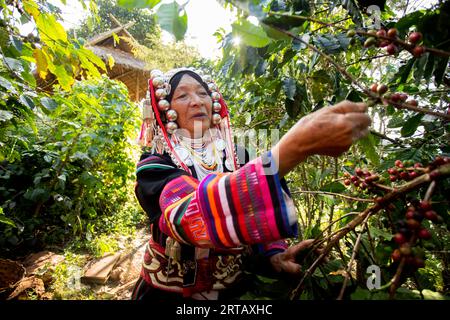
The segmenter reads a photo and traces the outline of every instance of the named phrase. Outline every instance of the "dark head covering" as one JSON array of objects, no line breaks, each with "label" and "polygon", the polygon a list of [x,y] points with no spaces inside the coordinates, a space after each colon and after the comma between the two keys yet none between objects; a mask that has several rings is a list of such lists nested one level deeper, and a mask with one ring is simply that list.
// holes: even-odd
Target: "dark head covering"
[{"label": "dark head covering", "polygon": [[207,91],[208,95],[211,95],[211,91],[209,89],[207,85],[198,74],[192,71],[188,70],[183,70],[173,75],[169,82],[169,83],[171,87],[171,91],[169,95],[167,96],[166,100],[170,102],[171,102],[174,93],[180,82],[182,77],[187,74],[193,78],[202,85],[205,90]]}]

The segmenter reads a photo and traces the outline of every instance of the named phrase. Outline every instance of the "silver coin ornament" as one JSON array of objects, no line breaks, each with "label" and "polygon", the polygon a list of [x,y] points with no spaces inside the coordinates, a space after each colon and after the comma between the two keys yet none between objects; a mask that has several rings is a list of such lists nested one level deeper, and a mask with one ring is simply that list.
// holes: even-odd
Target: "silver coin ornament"
[{"label": "silver coin ornament", "polygon": [[222,107],[220,103],[216,102],[214,102],[213,105],[213,111],[219,113],[221,111]]},{"label": "silver coin ornament", "polygon": [[220,94],[217,92],[212,92],[211,97],[213,101],[219,101],[220,99]]},{"label": "silver coin ornament", "polygon": [[163,99],[167,96],[167,92],[166,89],[157,89],[155,92],[156,97],[159,99]]},{"label": "silver coin ornament", "polygon": [[164,112],[170,109],[170,104],[167,100],[163,99],[158,102],[158,108],[159,110]]},{"label": "silver coin ornament", "polygon": [[153,82],[153,86],[157,88],[163,88],[164,86],[164,79],[161,77],[156,77],[151,81]]},{"label": "silver coin ornament", "polygon": [[203,77],[203,81],[207,83],[211,82],[212,80],[211,76],[209,75],[204,75]]},{"label": "silver coin ornament", "polygon": [[167,132],[171,134],[178,128],[178,125],[174,122],[168,122],[165,127],[166,127]]},{"label": "silver coin ornament", "polygon": [[174,110],[168,110],[166,113],[167,120],[170,121],[176,121],[178,116],[176,111]]},{"label": "silver coin ornament", "polygon": [[212,83],[210,83],[209,82],[208,87],[210,91],[217,91],[217,89],[218,89],[216,84]]},{"label": "silver coin ornament", "polygon": [[215,145],[216,147],[219,151],[222,151],[226,148],[226,144],[224,140],[223,139],[219,139],[215,141]]},{"label": "silver coin ornament", "polygon": [[213,114],[212,119],[213,124],[217,125],[218,124],[221,122],[221,116],[218,114]]},{"label": "silver coin ornament", "polygon": [[155,69],[153,70],[152,70],[150,75],[151,79],[153,79],[157,77],[163,77],[163,72],[161,70]]}]

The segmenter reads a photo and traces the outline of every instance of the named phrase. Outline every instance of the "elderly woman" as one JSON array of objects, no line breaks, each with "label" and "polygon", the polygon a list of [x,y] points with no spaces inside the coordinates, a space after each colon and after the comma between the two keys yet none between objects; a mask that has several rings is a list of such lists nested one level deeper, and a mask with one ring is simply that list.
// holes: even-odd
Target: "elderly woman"
[{"label": "elderly woman", "polygon": [[232,299],[242,294],[243,264],[245,256],[258,255],[263,256],[274,272],[299,273],[300,268],[295,259],[298,253],[309,246],[312,240],[305,240],[296,245],[289,247],[284,239],[297,236],[297,214],[283,177],[312,154],[337,156],[346,151],[354,141],[366,135],[370,123],[365,104],[344,101],[334,106],[324,108],[303,118],[291,128],[273,148],[254,160],[245,159],[247,153],[235,147],[230,126],[228,109],[216,85],[210,78],[190,69],[178,69],[165,74],[157,70],[153,70],[149,85],[149,94],[144,105],[144,122],[141,134],[141,141],[151,148],[151,152],[143,154],[137,166],[136,196],[151,220],[151,238],[146,248],[141,275],[133,291],[132,299],[173,300],[185,298],[198,299]]}]

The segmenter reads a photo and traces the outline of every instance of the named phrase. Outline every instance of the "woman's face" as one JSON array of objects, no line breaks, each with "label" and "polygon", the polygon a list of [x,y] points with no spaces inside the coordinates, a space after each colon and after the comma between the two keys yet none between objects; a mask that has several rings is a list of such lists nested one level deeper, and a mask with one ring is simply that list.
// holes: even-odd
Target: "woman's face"
[{"label": "woman's face", "polygon": [[210,96],[203,86],[196,80],[187,74],[186,74],[182,76],[182,77],[178,85],[173,94],[171,102],[171,108],[177,112],[178,116],[177,122],[180,129],[184,129],[187,130],[191,137],[196,138],[201,137],[205,131],[211,127],[212,111],[212,101]]}]

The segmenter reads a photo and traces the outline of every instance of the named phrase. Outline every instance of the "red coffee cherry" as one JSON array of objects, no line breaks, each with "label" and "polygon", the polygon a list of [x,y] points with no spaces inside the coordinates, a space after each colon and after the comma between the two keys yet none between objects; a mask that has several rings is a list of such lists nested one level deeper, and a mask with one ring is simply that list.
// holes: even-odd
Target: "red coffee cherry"
[{"label": "red coffee cherry", "polygon": [[430,210],[431,210],[432,207],[431,206],[430,202],[426,201],[421,201],[419,204],[419,208],[425,211]]},{"label": "red coffee cherry", "polygon": [[345,185],[348,186],[351,184],[351,180],[349,179],[345,179],[344,182]]},{"label": "red coffee cherry", "polygon": [[359,168],[356,168],[355,172],[357,176],[362,176],[363,174],[363,170]]},{"label": "red coffee cherry", "polygon": [[398,30],[396,28],[392,28],[387,31],[387,36],[391,38],[395,38],[397,36],[398,32]]},{"label": "red coffee cherry", "polygon": [[395,162],[395,166],[399,167],[402,163],[400,160],[396,160]]},{"label": "red coffee cherry", "polygon": [[388,54],[393,55],[397,52],[397,47],[393,44],[392,43],[386,46],[386,50]]},{"label": "red coffee cherry", "polygon": [[422,33],[418,32],[412,32],[409,36],[408,38],[409,42],[413,43],[414,44],[418,42],[422,39]]},{"label": "red coffee cherry", "polygon": [[389,178],[391,182],[395,182],[397,179],[397,177],[393,175],[389,175],[391,176]]},{"label": "red coffee cherry", "polygon": [[392,258],[394,262],[399,262],[401,259],[401,253],[399,249],[395,249],[391,255]]},{"label": "red coffee cherry", "polygon": [[406,219],[414,219],[414,213],[416,212],[412,211],[407,211],[405,215]]},{"label": "red coffee cherry", "polygon": [[405,243],[406,244],[401,245],[400,249],[399,249],[401,254],[405,256],[409,256],[411,253],[411,248],[409,244]]},{"label": "red coffee cherry", "polygon": [[407,240],[405,236],[401,233],[396,233],[393,238],[396,243],[400,245],[406,242]]},{"label": "red coffee cherry", "polygon": [[437,221],[438,217],[437,213],[433,210],[429,210],[424,213],[425,218],[431,221]]},{"label": "red coffee cherry", "polygon": [[414,178],[418,177],[418,173],[414,171],[410,172],[409,173],[409,177],[410,179],[414,179]]},{"label": "red coffee cherry", "polygon": [[408,172],[401,172],[400,174],[400,178],[404,180],[408,180],[409,176]]},{"label": "red coffee cherry", "polygon": [[370,90],[375,93],[377,93],[377,90],[378,84],[375,83],[371,85]]},{"label": "red coffee cherry", "polygon": [[410,230],[414,230],[419,228],[420,226],[420,222],[414,219],[408,219],[407,222],[408,227]]},{"label": "red coffee cherry", "polygon": [[386,33],[387,34],[385,30],[383,29],[381,29],[377,31],[376,34],[377,36],[386,37]]},{"label": "red coffee cherry", "polygon": [[400,101],[405,102],[407,100],[408,96],[404,93],[400,93],[399,98],[400,96]]},{"label": "red coffee cherry", "polygon": [[377,93],[381,95],[387,92],[388,91],[388,87],[386,85],[382,84],[380,85],[379,85],[377,89]]},{"label": "red coffee cherry", "polygon": [[406,104],[412,105],[410,106],[417,107],[418,105],[418,104],[417,100],[410,100],[406,102],[408,103]]},{"label": "red coffee cherry", "polygon": [[412,51],[413,56],[417,58],[421,57],[425,51],[425,48],[421,46],[416,46]]},{"label": "red coffee cherry", "polygon": [[428,229],[423,228],[418,231],[418,236],[420,239],[424,239],[427,240],[431,238],[431,234]]}]

